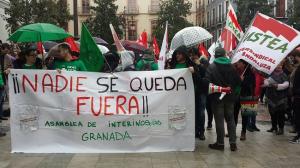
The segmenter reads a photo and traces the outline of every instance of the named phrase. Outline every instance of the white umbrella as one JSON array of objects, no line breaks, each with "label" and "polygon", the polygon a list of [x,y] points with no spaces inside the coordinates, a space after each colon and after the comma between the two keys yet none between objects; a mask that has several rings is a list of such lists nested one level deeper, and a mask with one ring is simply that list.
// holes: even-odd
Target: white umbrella
[{"label": "white umbrella", "polygon": [[105,46],[97,44],[98,47],[102,53],[103,54],[105,54],[109,52],[109,49]]},{"label": "white umbrella", "polygon": [[208,31],[201,27],[195,26],[193,27],[188,27],[183,29],[176,33],[171,42],[171,46],[170,49],[173,50],[181,46],[191,47],[199,44],[212,38],[212,36]]}]

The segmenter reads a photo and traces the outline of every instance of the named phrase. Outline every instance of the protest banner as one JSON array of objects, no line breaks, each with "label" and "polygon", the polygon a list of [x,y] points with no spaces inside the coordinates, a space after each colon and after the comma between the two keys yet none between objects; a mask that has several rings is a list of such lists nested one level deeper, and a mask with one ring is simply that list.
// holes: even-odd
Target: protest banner
[{"label": "protest banner", "polygon": [[59,74],[55,71],[22,70],[12,69],[9,78],[11,117],[11,132],[12,152],[37,153],[112,153],[182,151],[194,151],[195,146],[194,107],[194,88],[191,74],[187,69],[146,72],[97,73],[89,72],[71,72],[63,71]]},{"label": "protest banner", "polygon": [[300,44],[299,32],[293,28],[287,25],[265,15],[258,13],[254,19],[246,34],[244,36],[237,48],[232,61],[234,63],[241,59],[245,60],[257,69],[268,74],[271,74],[278,64],[295,48]]}]

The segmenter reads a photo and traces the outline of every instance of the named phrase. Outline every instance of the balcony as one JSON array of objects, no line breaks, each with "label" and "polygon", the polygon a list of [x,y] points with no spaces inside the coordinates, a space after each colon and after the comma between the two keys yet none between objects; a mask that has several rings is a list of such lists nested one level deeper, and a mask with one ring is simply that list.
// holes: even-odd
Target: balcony
[{"label": "balcony", "polygon": [[132,7],[125,9],[125,14],[128,14],[135,15],[139,14],[139,10],[138,7]]},{"label": "balcony", "polygon": [[148,12],[151,14],[157,14],[160,10],[160,6],[158,5],[150,5],[148,8]]},{"label": "balcony", "polygon": [[91,7],[89,6],[85,6],[83,7],[79,7],[78,10],[78,15],[81,16],[88,16],[92,15]]}]

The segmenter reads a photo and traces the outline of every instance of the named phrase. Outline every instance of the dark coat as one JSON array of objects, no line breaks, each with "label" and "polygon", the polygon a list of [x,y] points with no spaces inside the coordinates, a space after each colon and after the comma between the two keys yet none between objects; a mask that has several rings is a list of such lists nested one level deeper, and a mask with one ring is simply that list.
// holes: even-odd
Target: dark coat
[{"label": "dark coat", "polygon": [[197,75],[194,80],[195,80],[196,90],[196,94],[203,94],[207,95],[208,91],[208,87],[209,83],[207,79],[205,77],[206,73],[206,69],[201,65],[197,65],[198,74]]},{"label": "dark coat", "polygon": [[295,74],[293,84],[293,88],[292,92],[294,97],[296,98],[300,98],[300,66],[298,66],[295,72]]},{"label": "dark coat", "polygon": [[250,67],[249,67],[244,74],[244,79],[241,84],[241,88],[240,95],[242,97],[250,96],[254,96],[255,94],[255,86],[256,84],[255,79],[255,75],[252,71]]},{"label": "dark coat", "polygon": [[[286,108],[288,99],[287,100],[288,94],[288,89],[282,90],[277,90],[277,88],[271,87],[267,87],[266,92],[266,96],[268,99],[268,104],[274,108],[279,106],[284,105],[284,108]],[[270,78],[272,78],[277,84],[281,84],[287,81],[288,81],[288,76],[283,72],[278,74],[273,73]]]},{"label": "dark coat", "polygon": [[[232,91],[232,93],[228,94],[224,97],[222,101],[226,101],[233,102],[235,101],[238,94],[236,93],[241,84],[241,80],[237,72],[234,68],[232,64],[222,64],[215,62],[208,66],[206,73],[206,77],[209,82],[222,87],[231,87]],[[219,96],[220,98],[221,93],[214,93],[209,96],[209,97],[212,102],[216,102],[219,101]]]},{"label": "dark coat", "polygon": [[[25,61],[21,59],[16,59],[13,63],[13,68],[16,69],[23,69],[24,63],[25,65]],[[37,69],[42,69],[42,60],[40,58],[36,58],[35,67],[36,65]]]},{"label": "dark coat", "polygon": [[195,64],[189,57],[189,54],[187,48],[183,46],[182,46],[180,47],[179,47],[174,51],[171,59],[170,64],[171,69],[175,69],[177,63],[176,56],[177,52],[178,52],[182,53],[185,57],[186,62],[185,60],[186,67],[193,67],[195,72],[192,74],[194,86],[195,86],[195,94],[200,94],[203,92],[204,92],[202,88],[205,88],[205,86],[203,86],[202,78],[204,77],[205,71],[203,68],[199,69],[200,67]]}]

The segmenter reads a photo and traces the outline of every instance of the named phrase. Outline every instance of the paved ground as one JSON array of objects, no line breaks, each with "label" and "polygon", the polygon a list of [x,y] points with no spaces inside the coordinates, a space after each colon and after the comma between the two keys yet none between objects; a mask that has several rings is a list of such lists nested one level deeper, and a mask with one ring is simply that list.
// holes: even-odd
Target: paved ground
[{"label": "paved ground", "polygon": [[[157,153],[125,154],[10,154],[10,137],[8,136],[0,138],[0,168],[4,168],[8,167],[15,168],[23,167],[34,168],[78,168],[133,168],[197,168],[206,167],[212,168],[216,167],[225,168],[247,167],[256,168],[266,167],[275,168],[279,167],[290,168],[300,168],[300,144],[292,144],[288,143],[288,139],[294,134],[288,134],[289,127],[286,127],[286,133],[282,136],[278,136],[265,132],[270,126],[269,122],[265,122],[269,119],[266,111],[262,110],[258,115],[259,120],[264,120],[258,123],[258,126],[261,130],[261,132],[247,133],[247,140],[244,142],[238,141],[238,152],[231,152],[227,144],[224,152],[211,150],[208,148],[208,144],[214,142],[216,135],[214,130],[206,132],[207,141],[202,141],[196,140],[196,152],[179,152]],[[237,130],[238,136],[240,132],[240,124]]]}]

